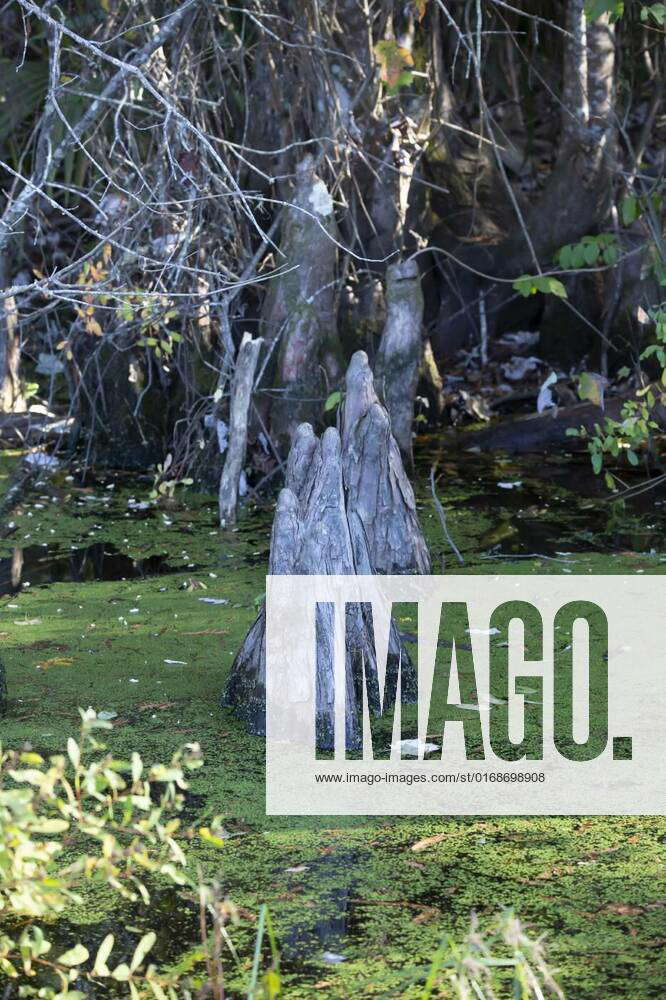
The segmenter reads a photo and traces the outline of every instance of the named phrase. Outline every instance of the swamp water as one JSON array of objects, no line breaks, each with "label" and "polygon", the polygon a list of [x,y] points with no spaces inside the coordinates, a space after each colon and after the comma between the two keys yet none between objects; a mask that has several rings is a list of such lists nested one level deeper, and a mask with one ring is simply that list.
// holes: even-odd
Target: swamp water
[{"label": "swamp water", "polygon": [[[240,923],[230,931],[246,972],[251,960],[259,904],[268,902],[280,945],[287,997],[418,996],[417,970],[427,966],[443,935],[465,936],[473,909],[485,920],[509,904],[535,933],[548,932],[551,956],[567,995],[582,1000],[603,997],[664,997],[666,974],[661,961],[666,941],[665,820],[638,818],[350,818],[266,817],[263,808],[263,745],[217,705],[229,666],[255,614],[266,570],[272,509],[246,513],[236,532],[218,533],[213,499],[183,494],[171,508],[144,507],[147,484],[109,479],[80,486],[57,480],[38,485],[7,518],[11,533],[0,542],[0,639],[10,685],[9,715],[0,721],[3,744],[16,747],[27,741],[41,753],[58,751],[78,725],[78,705],[116,713],[107,744],[118,757],[137,750],[147,762],[167,759],[179,744],[196,740],[203,746],[204,768],[194,776],[183,825],[196,827],[221,814],[229,836],[222,852],[196,840],[188,850],[207,879],[215,879],[239,908]],[[456,572],[661,572],[666,556],[666,493],[653,492],[623,506],[606,502],[586,464],[570,459],[510,459],[441,450],[427,442],[418,458],[417,493],[435,571]],[[49,933],[58,944],[80,939],[92,950],[111,929],[117,934],[116,959],[130,955],[142,932],[157,930],[156,961],[173,964],[198,947],[196,906],[157,885],[150,909],[123,906],[109,892],[84,889],[85,902]],[[448,528],[466,563],[460,567],[444,538],[426,483],[432,462],[437,463],[437,492],[446,510]],[[228,996],[241,995],[243,973],[228,960]]]}]

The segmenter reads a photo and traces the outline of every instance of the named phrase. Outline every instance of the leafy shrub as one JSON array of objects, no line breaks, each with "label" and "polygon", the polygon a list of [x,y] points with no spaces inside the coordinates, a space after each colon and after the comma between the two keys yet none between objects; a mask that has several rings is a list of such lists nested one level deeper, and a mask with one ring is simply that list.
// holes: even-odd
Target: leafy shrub
[{"label": "leafy shrub", "polygon": [[[191,891],[200,904],[203,941],[196,960],[204,964],[213,996],[222,995],[221,942],[230,943],[225,925],[236,918],[232,903],[220,898],[216,887],[191,878],[179,837],[187,774],[203,764],[198,744],[187,744],[173,756],[169,764],[146,767],[137,752],[127,761],[117,760],[97,738],[97,732],[111,726],[91,709],[82,713],[80,739],[69,738],[66,753],[44,757],[31,751],[0,750],[0,973],[5,980],[23,980],[18,993],[23,997],[38,996],[47,1000],[83,1000],[85,994],[75,987],[86,983],[121,984],[133,999],[152,997],[162,1000],[190,997],[190,969],[163,972],[148,959],[157,935],[151,930],[142,937],[129,961],[113,960],[114,936],[109,933],[93,956],[82,942],[75,942],[57,955],[48,937],[48,925],[69,906],[81,902],[80,886],[90,882],[109,887],[127,901],[149,903],[148,877]],[[277,953],[272,940],[274,963],[261,980],[259,972],[260,943],[251,975],[253,997],[278,995]],[[223,846],[216,821],[198,835],[213,846]],[[207,916],[214,927],[210,942],[206,930]],[[261,931],[269,919],[262,910]]]}]

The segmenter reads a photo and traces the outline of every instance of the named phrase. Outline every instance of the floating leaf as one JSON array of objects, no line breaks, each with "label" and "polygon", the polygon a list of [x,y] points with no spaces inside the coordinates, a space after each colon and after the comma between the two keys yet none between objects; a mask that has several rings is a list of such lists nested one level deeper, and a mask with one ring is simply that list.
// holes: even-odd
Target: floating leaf
[{"label": "floating leaf", "polygon": [[405,739],[396,744],[392,744],[392,748],[398,748],[402,757],[418,757],[420,753],[427,754],[440,749],[438,745],[413,739]]},{"label": "floating leaf", "polygon": [[226,845],[223,839],[215,834],[207,827],[201,827],[199,830],[199,834],[202,840],[218,848],[222,848]]}]

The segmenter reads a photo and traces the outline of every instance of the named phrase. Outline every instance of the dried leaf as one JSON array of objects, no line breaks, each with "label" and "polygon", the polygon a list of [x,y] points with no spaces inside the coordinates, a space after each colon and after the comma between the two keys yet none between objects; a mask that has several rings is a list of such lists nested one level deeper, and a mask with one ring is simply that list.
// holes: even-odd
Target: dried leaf
[{"label": "dried leaf", "polygon": [[604,405],[604,390],[608,382],[604,376],[594,373],[582,372],[579,377],[578,391],[579,397],[582,401],[588,400],[603,409]]},{"label": "dried leaf", "polygon": [[406,48],[399,46],[395,40],[383,40],[376,44],[374,50],[380,69],[380,78],[386,85],[389,93],[395,93],[402,86],[410,84],[412,80],[412,74],[407,67],[413,66],[414,62],[412,55]]},{"label": "dried leaf", "polygon": [[44,661],[41,663],[36,665],[36,668],[46,670],[58,666],[69,666],[73,664],[73,659],[69,657],[55,657]]},{"label": "dried leaf", "polygon": [[417,853],[425,850],[446,839],[447,835],[443,833],[424,838],[418,841],[411,846],[411,851]]},{"label": "dried leaf", "polygon": [[103,337],[103,332],[101,327],[97,320],[92,317],[88,317],[86,321],[86,328],[87,332],[95,336],[99,337]]}]

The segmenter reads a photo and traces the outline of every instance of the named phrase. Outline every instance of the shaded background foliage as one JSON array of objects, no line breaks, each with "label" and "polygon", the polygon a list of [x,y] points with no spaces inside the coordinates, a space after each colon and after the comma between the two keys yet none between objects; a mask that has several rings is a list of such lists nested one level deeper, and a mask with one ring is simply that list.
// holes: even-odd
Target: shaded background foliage
[{"label": "shaded background foliage", "polygon": [[[280,467],[286,410],[319,423],[351,351],[361,346],[374,358],[384,323],[386,266],[397,255],[417,254],[425,297],[422,345],[433,353],[420,390],[436,401],[437,365],[445,371],[456,354],[516,328],[540,329],[542,354],[562,364],[589,366],[606,374],[638,356],[645,333],[635,313],[660,303],[659,273],[649,269],[650,255],[663,246],[660,197],[663,169],[663,8],[661,4],[544,0],[538,3],[344,0],[294,5],[286,0],[168,4],[118,2],[43,4],[13,0],[0,13],[3,43],[0,63],[1,283],[3,294],[3,410],[10,411],[38,401],[75,421],[70,443],[92,460],[144,467],[171,452],[174,476],[216,477],[219,467],[218,419],[225,416],[236,350],[245,329],[265,337],[252,418],[254,482]],[[297,172],[306,155],[333,202],[324,226],[298,194]],[[613,261],[597,250],[575,266],[557,252],[600,233],[613,238]],[[561,273],[563,294],[521,294],[516,278]],[[299,315],[296,368],[285,369],[295,315]]]}]

